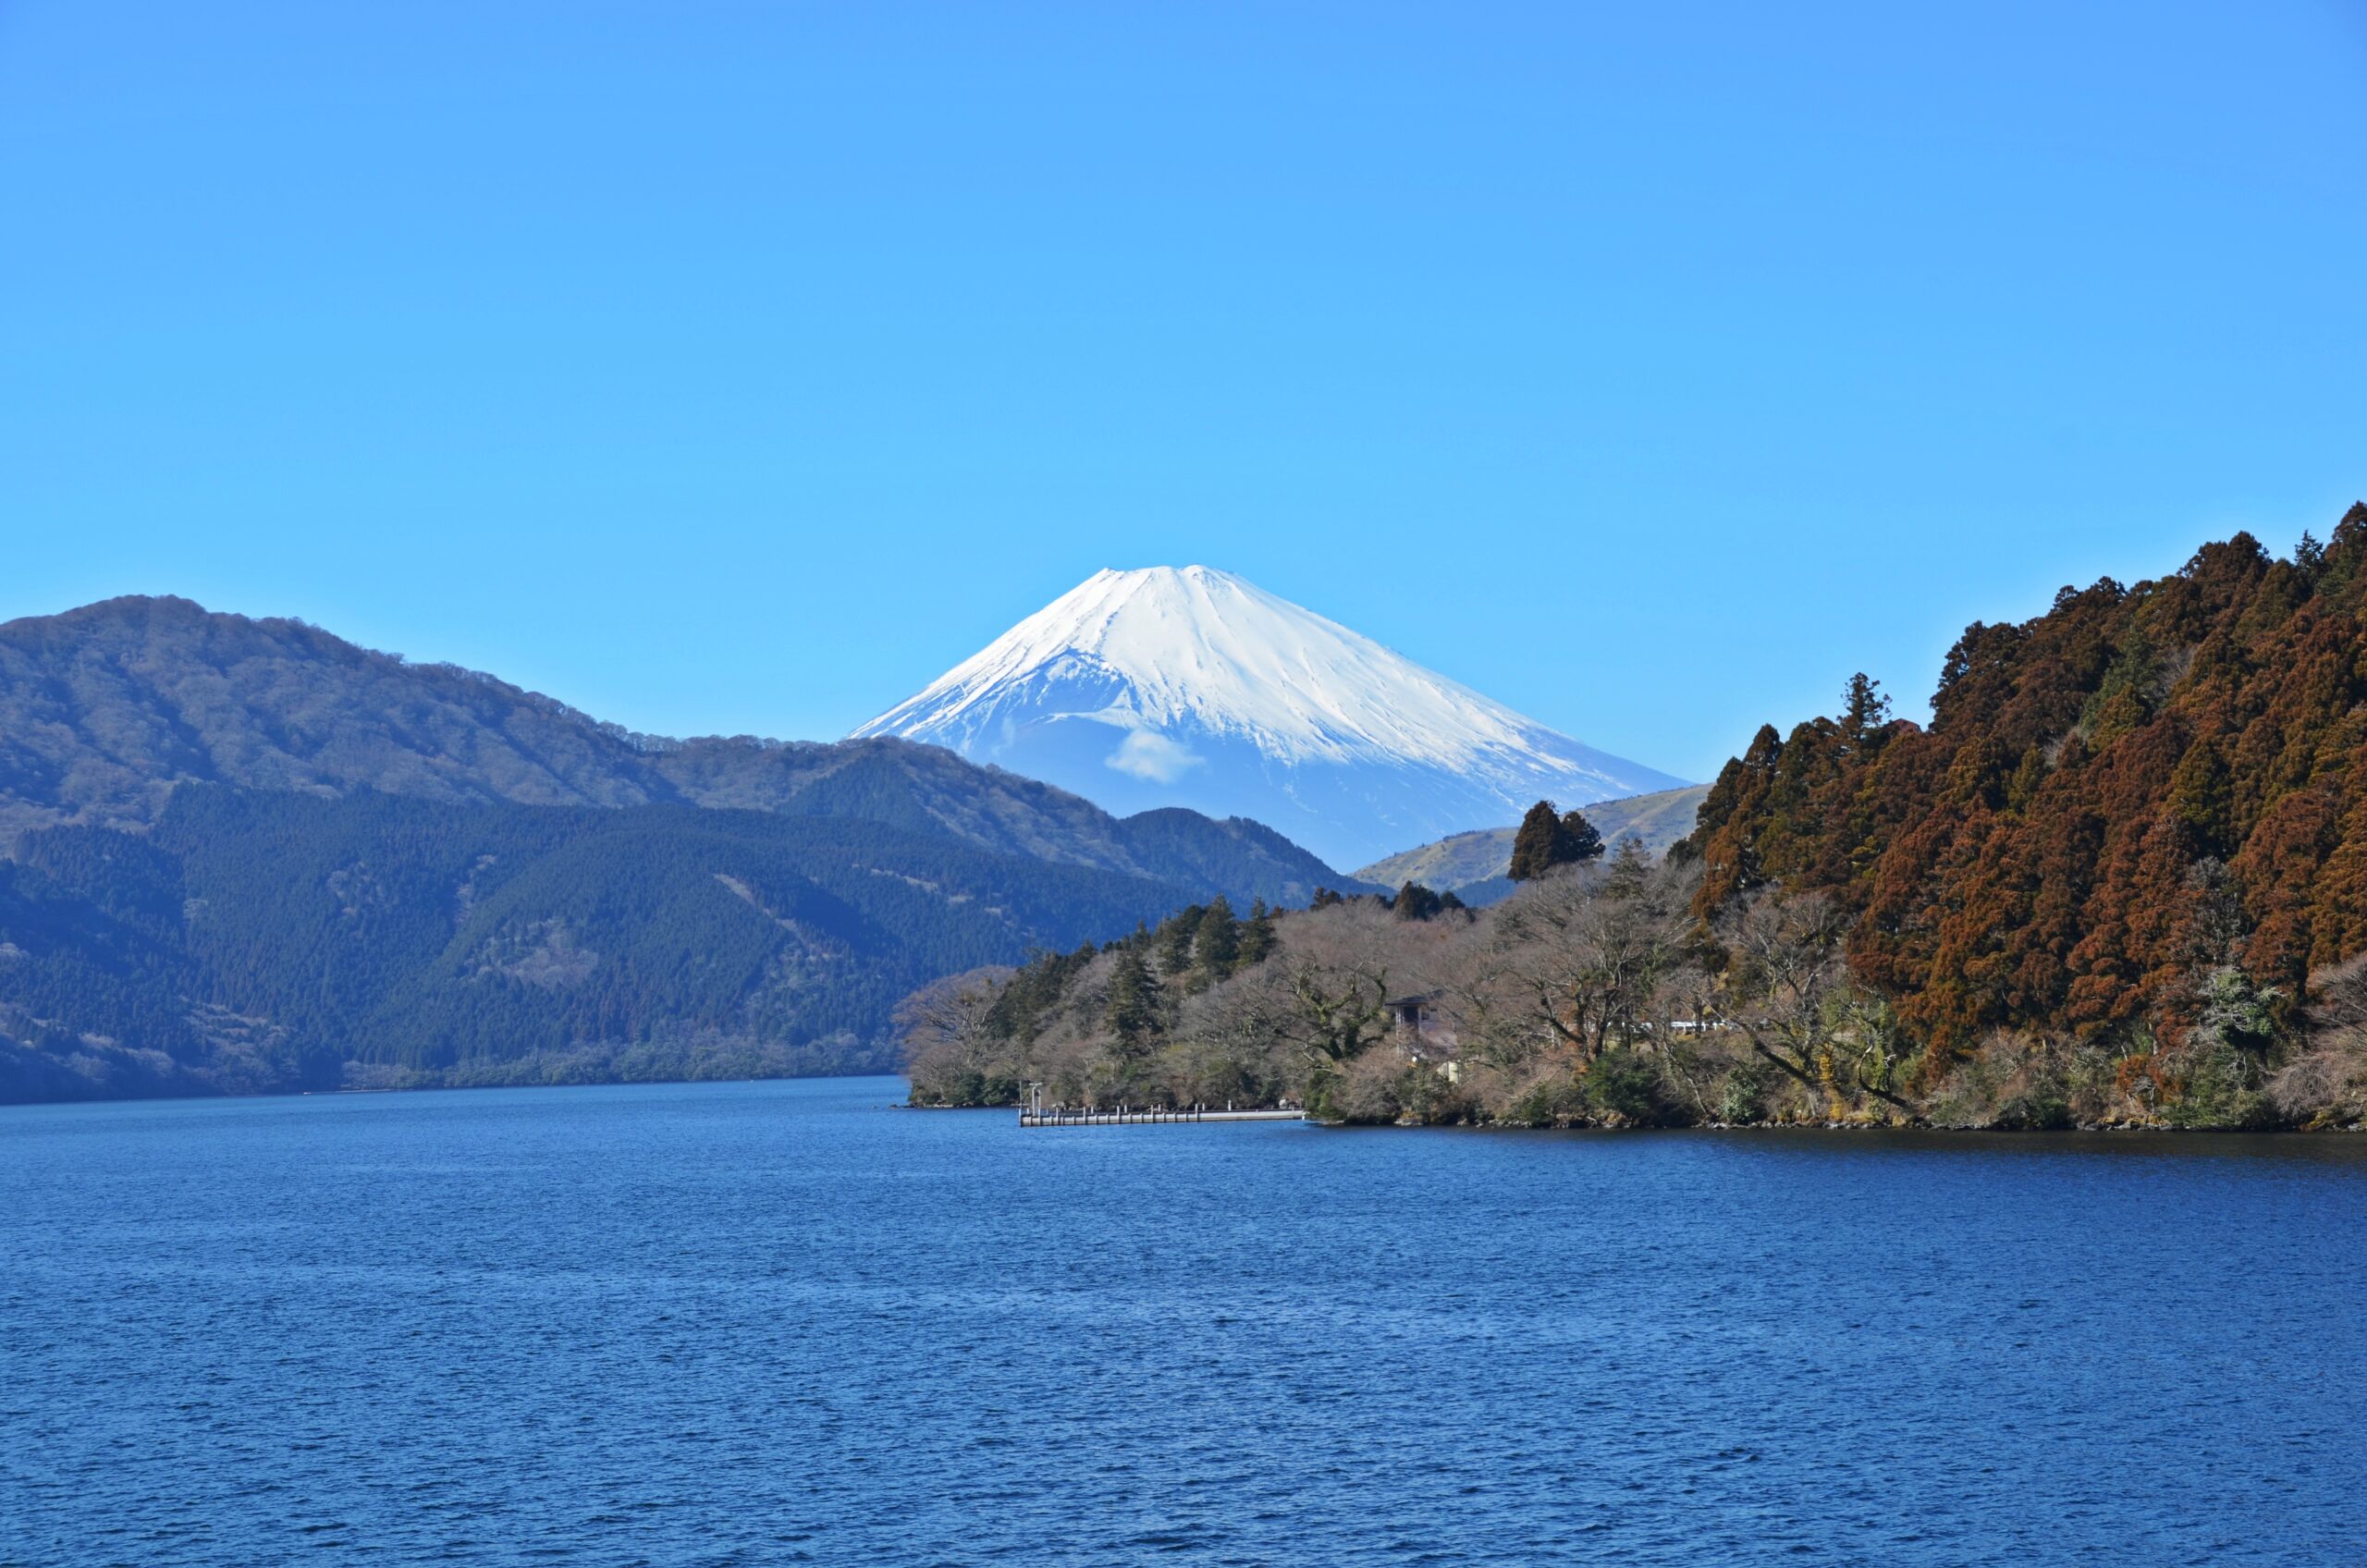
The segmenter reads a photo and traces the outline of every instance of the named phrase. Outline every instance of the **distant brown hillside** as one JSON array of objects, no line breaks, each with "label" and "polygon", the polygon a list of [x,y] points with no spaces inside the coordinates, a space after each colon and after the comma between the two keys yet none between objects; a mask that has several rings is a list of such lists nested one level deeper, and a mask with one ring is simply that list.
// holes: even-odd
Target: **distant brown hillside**
[{"label": "distant brown hillside", "polygon": [[[1416,881],[1439,891],[1453,890],[1468,903],[1491,902],[1507,895],[1513,886],[1506,876],[1516,826],[1461,833],[1386,858],[1355,873],[1361,880],[1391,888]],[[1582,810],[1609,843],[1632,836],[1656,855],[1686,837],[1694,829],[1696,814],[1709,789],[1706,784],[1585,805]]]}]

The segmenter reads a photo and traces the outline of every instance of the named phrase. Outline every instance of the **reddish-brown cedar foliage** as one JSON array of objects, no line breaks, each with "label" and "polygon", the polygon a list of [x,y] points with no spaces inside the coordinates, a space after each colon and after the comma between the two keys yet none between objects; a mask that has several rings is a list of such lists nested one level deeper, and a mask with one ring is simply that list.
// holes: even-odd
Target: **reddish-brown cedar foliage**
[{"label": "reddish-brown cedar foliage", "polygon": [[2177,575],[2127,588],[2111,580],[2060,593],[2050,611],[2023,625],[1971,625],[1946,658],[1929,729],[1906,721],[1868,724],[1870,687],[1854,681],[1840,719],[1811,719],[1783,738],[1768,726],[1715,781],[1687,846],[1704,866],[1696,913],[1707,917],[1757,885],[1829,895],[1850,915],[1849,961],[1858,980],[1889,998],[1934,1065],[1990,1029],[2017,1026],[2083,1036],[2131,1035],[2140,1024],[2174,1038],[2194,1017],[2201,976],[2231,963],[2297,1007],[2306,1002],[2308,975],[2367,949],[2367,505],[2353,505],[2323,550],[2307,541],[2292,560],[2275,559],[2247,533],[2202,547]]}]

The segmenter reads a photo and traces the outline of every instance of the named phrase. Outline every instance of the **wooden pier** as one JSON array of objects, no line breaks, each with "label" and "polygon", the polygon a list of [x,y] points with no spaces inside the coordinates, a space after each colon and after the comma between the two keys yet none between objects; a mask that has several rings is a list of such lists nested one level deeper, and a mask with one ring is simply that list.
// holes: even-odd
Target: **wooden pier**
[{"label": "wooden pier", "polygon": [[1043,1106],[1040,1092],[1031,1085],[1031,1093],[1019,1109],[1019,1125],[1024,1128],[1244,1121],[1304,1121],[1304,1109],[1268,1109],[1240,1110],[1196,1106],[1182,1108],[1071,1108]]}]

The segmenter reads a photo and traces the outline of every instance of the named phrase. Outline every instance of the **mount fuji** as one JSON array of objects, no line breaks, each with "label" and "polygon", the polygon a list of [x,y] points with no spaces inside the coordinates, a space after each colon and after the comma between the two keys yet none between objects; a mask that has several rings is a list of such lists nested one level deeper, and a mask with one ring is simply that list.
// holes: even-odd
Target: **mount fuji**
[{"label": "mount fuji", "polygon": [[1508,825],[1540,797],[1566,807],[1679,787],[1686,781],[1587,746],[1404,658],[1379,643],[1223,570],[1190,566],[1101,571],[1024,620],[910,699],[856,729],[854,737],[894,736],[945,746],[970,760],[1048,781],[1122,814],[1168,805],[1252,818],[1280,831],[1337,867],[1353,867],[1453,832]]}]

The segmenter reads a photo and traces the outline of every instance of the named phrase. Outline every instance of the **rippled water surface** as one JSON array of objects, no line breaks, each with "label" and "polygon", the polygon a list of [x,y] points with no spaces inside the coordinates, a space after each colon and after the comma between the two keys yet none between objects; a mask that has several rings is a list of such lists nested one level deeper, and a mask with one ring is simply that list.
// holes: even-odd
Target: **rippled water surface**
[{"label": "rippled water surface", "polygon": [[342,1558],[467,1563],[2361,1562],[2367,1551],[2367,1142],[2327,1138],[1341,1133],[1285,1123],[1024,1132],[1006,1114],[899,1112],[894,1080],[840,1081],[0,1109],[0,1563],[254,1564]]}]

